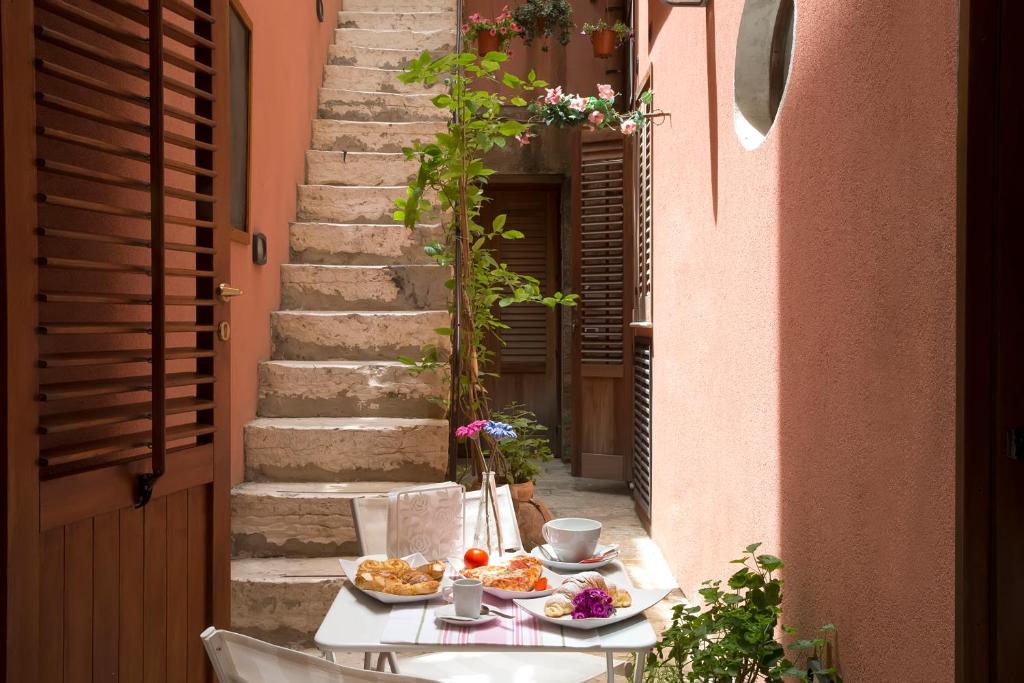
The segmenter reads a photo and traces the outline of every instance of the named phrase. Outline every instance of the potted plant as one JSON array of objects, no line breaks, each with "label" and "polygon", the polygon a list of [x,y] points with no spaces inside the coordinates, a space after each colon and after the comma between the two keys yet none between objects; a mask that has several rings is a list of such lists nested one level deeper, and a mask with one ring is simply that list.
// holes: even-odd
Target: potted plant
[{"label": "potted plant", "polygon": [[[775,637],[782,610],[782,580],[775,574],[784,564],[779,558],[768,554],[755,554],[761,543],[748,545],[742,557],[731,562],[742,566],[723,585],[721,580],[705,581],[699,591],[705,606],[681,604],[674,607],[672,623],[648,657],[645,676],[648,683],[779,683],[791,678],[803,681],[842,683],[842,679],[835,670],[812,665],[801,668],[786,658],[784,647]],[[814,650],[816,657],[823,640],[797,641],[794,647],[799,650]],[[782,627],[783,632],[792,634],[794,629]]]},{"label": "potted plant", "polygon": [[506,52],[512,38],[523,34],[523,28],[514,18],[506,5],[500,14],[493,18],[486,18],[478,13],[471,14],[462,28],[463,33],[467,40],[477,41],[478,54],[482,56],[490,52]]},{"label": "potted plant", "polygon": [[590,37],[593,48],[594,56],[598,58],[608,58],[613,54],[615,49],[628,39],[631,34],[630,28],[621,21],[617,21],[613,24],[609,24],[602,18],[596,24],[585,23],[582,28],[582,34]]},{"label": "potted plant", "polygon": [[542,471],[542,463],[552,460],[553,456],[549,440],[545,434],[548,428],[537,421],[535,414],[520,403],[513,402],[502,410],[493,412],[492,419],[510,425],[517,435],[515,439],[502,442],[501,450],[507,465],[506,478],[516,500],[529,500],[533,498],[535,477]]},{"label": "potted plant", "polygon": [[[549,38],[556,35],[561,45],[567,45],[570,39],[570,33],[573,27],[573,10],[568,0],[528,0],[525,4],[516,7],[513,13],[513,17],[523,31],[524,43],[531,46],[535,38]],[[549,50],[546,44],[542,48],[543,52]]]}]

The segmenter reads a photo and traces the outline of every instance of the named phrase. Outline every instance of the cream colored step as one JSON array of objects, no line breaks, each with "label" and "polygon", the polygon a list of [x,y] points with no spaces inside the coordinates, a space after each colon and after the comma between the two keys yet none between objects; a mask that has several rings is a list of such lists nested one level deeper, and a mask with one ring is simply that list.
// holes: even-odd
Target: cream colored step
[{"label": "cream colored step", "polygon": [[346,10],[355,11],[378,11],[382,12],[407,11],[455,11],[456,5],[455,0],[345,0],[343,5]]},{"label": "cream colored step", "polygon": [[378,30],[403,30],[414,31],[455,30],[457,18],[452,11],[417,11],[413,12],[399,11],[355,11],[346,9],[338,12],[338,28],[356,28]]},{"label": "cream colored step", "polygon": [[309,361],[273,360],[259,363],[258,413],[262,417],[341,417],[348,416],[414,418],[440,418],[445,413],[437,399],[446,392],[446,382],[443,373],[434,371],[414,374],[403,364],[397,361],[337,361],[323,360]]},{"label": "cream colored step", "polygon": [[445,285],[452,275],[450,269],[437,265],[396,265],[368,266],[301,264],[282,264],[281,308],[293,310],[435,310],[448,308],[450,291]]},{"label": "cream colored step", "polygon": [[403,122],[418,121],[448,121],[448,110],[433,106],[431,94],[402,94],[321,88],[318,97],[318,116],[323,119],[333,119],[353,121]]},{"label": "cream colored step", "polygon": [[403,148],[411,146],[416,142],[433,142],[436,134],[447,130],[447,122],[378,122],[344,121],[328,119],[318,119],[313,122],[312,141],[312,149],[319,150],[356,152],[362,151],[375,152],[401,152]]},{"label": "cream colored step", "polygon": [[293,223],[290,227],[290,260],[294,263],[353,265],[383,265],[396,263],[415,264],[434,264],[434,259],[425,253],[424,248],[427,244],[440,241],[443,237],[440,225],[420,225],[414,231],[396,224],[363,225],[322,223]]},{"label": "cream colored step", "polygon": [[400,186],[407,185],[418,171],[418,163],[407,159],[402,153],[356,152],[342,152],[311,150],[306,152],[306,181],[311,185],[329,185],[370,187],[377,186]]},{"label": "cream colored step", "polygon": [[424,31],[394,30],[376,30],[356,28],[339,28],[335,30],[335,44],[342,47],[361,48],[377,48],[411,50],[418,52],[427,51],[434,53],[452,52],[456,46],[456,33],[454,27],[447,29]]},{"label": "cream colored step", "polygon": [[311,646],[316,631],[345,581],[338,558],[282,558],[234,559],[231,566],[231,625],[233,629],[264,640],[287,646]]},{"label": "cream colored step", "polygon": [[272,343],[272,355],[273,359],[304,360],[395,360],[400,356],[419,358],[423,346],[437,346],[440,358],[446,358],[450,344],[448,337],[437,334],[436,329],[449,327],[451,323],[450,315],[446,310],[409,312],[387,311],[277,311],[271,313]]},{"label": "cream colored step", "polygon": [[324,88],[374,92],[420,94],[439,94],[447,88],[441,80],[427,87],[419,83],[404,83],[398,79],[399,70],[381,69],[372,67],[326,64],[324,68],[322,84]]},{"label": "cream colored step", "polygon": [[[383,47],[375,47],[355,46],[344,44],[333,44],[329,46],[328,63],[339,65],[373,67],[385,69],[404,69],[410,61],[420,56],[422,49],[399,49]],[[433,50],[433,55],[438,56],[444,52],[443,50]]]},{"label": "cream colored step", "polygon": [[374,224],[385,223],[392,219],[395,209],[395,199],[406,195],[406,186],[375,186],[371,187],[357,186],[301,185],[298,190],[297,220],[304,221],[347,223],[367,223]]},{"label": "cream colored step", "polygon": [[351,509],[351,500],[356,497],[385,494],[394,489],[411,485],[415,482],[357,482],[335,483],[311,482],[246,482],[232,489],[231,519],[233,552],[235,558],[260,557],[332,557],[340,555],[359,555],[359,547]]},{"label": "cream colored step", "polygon": [[246,479],[252,481],[299,482],[375,481],[396,482],[430,482],[442,479],[447,469],[448,449],[448,421],[443,419],[363,417],[341,418],[259,418],[248,423],[244,430]]}]

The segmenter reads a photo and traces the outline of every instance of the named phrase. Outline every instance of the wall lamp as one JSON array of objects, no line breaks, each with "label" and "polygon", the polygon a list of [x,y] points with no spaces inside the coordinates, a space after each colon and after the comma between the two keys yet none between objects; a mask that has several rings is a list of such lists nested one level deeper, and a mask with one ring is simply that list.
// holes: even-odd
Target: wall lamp
[{"label": "wall lamp", "polygon": [[662,0],[663,3],[672,7],[703,7],[708,6],[709,0]]}]

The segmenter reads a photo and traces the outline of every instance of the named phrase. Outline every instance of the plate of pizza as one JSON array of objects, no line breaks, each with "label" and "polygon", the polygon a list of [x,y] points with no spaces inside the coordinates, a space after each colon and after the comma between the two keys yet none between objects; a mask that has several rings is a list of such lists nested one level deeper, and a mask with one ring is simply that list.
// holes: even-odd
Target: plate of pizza
[{"label": "plate of pizza", "polygon": [[549,596],[561,581],[561,577],[544,567],[540,561],[529,555],[517,555],[500,562],[472,568],[463,569],[460,573],[465,578],[479,579],[483,584],[484,592],[502,599],[531,598]]}]

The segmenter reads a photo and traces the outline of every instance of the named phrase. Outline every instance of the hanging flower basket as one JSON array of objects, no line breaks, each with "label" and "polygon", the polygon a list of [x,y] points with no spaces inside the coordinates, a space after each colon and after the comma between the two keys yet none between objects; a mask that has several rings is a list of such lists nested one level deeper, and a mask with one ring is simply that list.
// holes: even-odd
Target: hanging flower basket
[{"label": "hanging flower basket", "polygon": [[490,52],[507,52],[512,38],[523,35],[523,29],[513,17],[506,5],[500,14],[492,18],[486,18],[477,13],[470,15],[462,27],[462,31],[467,40],[476,41],[478,54],[482,56]]},{"label": "hanging flower basket", "polygon": [[616,33],[610,29],[606,29],[595,32],[590,35],[594,56],[598,58],[608,58],[612,56],[616,48]]},{"label": "hanging flower basket", "polygon": [[477,36],[477,51],[480,56],[485,55],[489,52],[500,51],[500,40],[496,32],[492,31],[482,31]]}]

